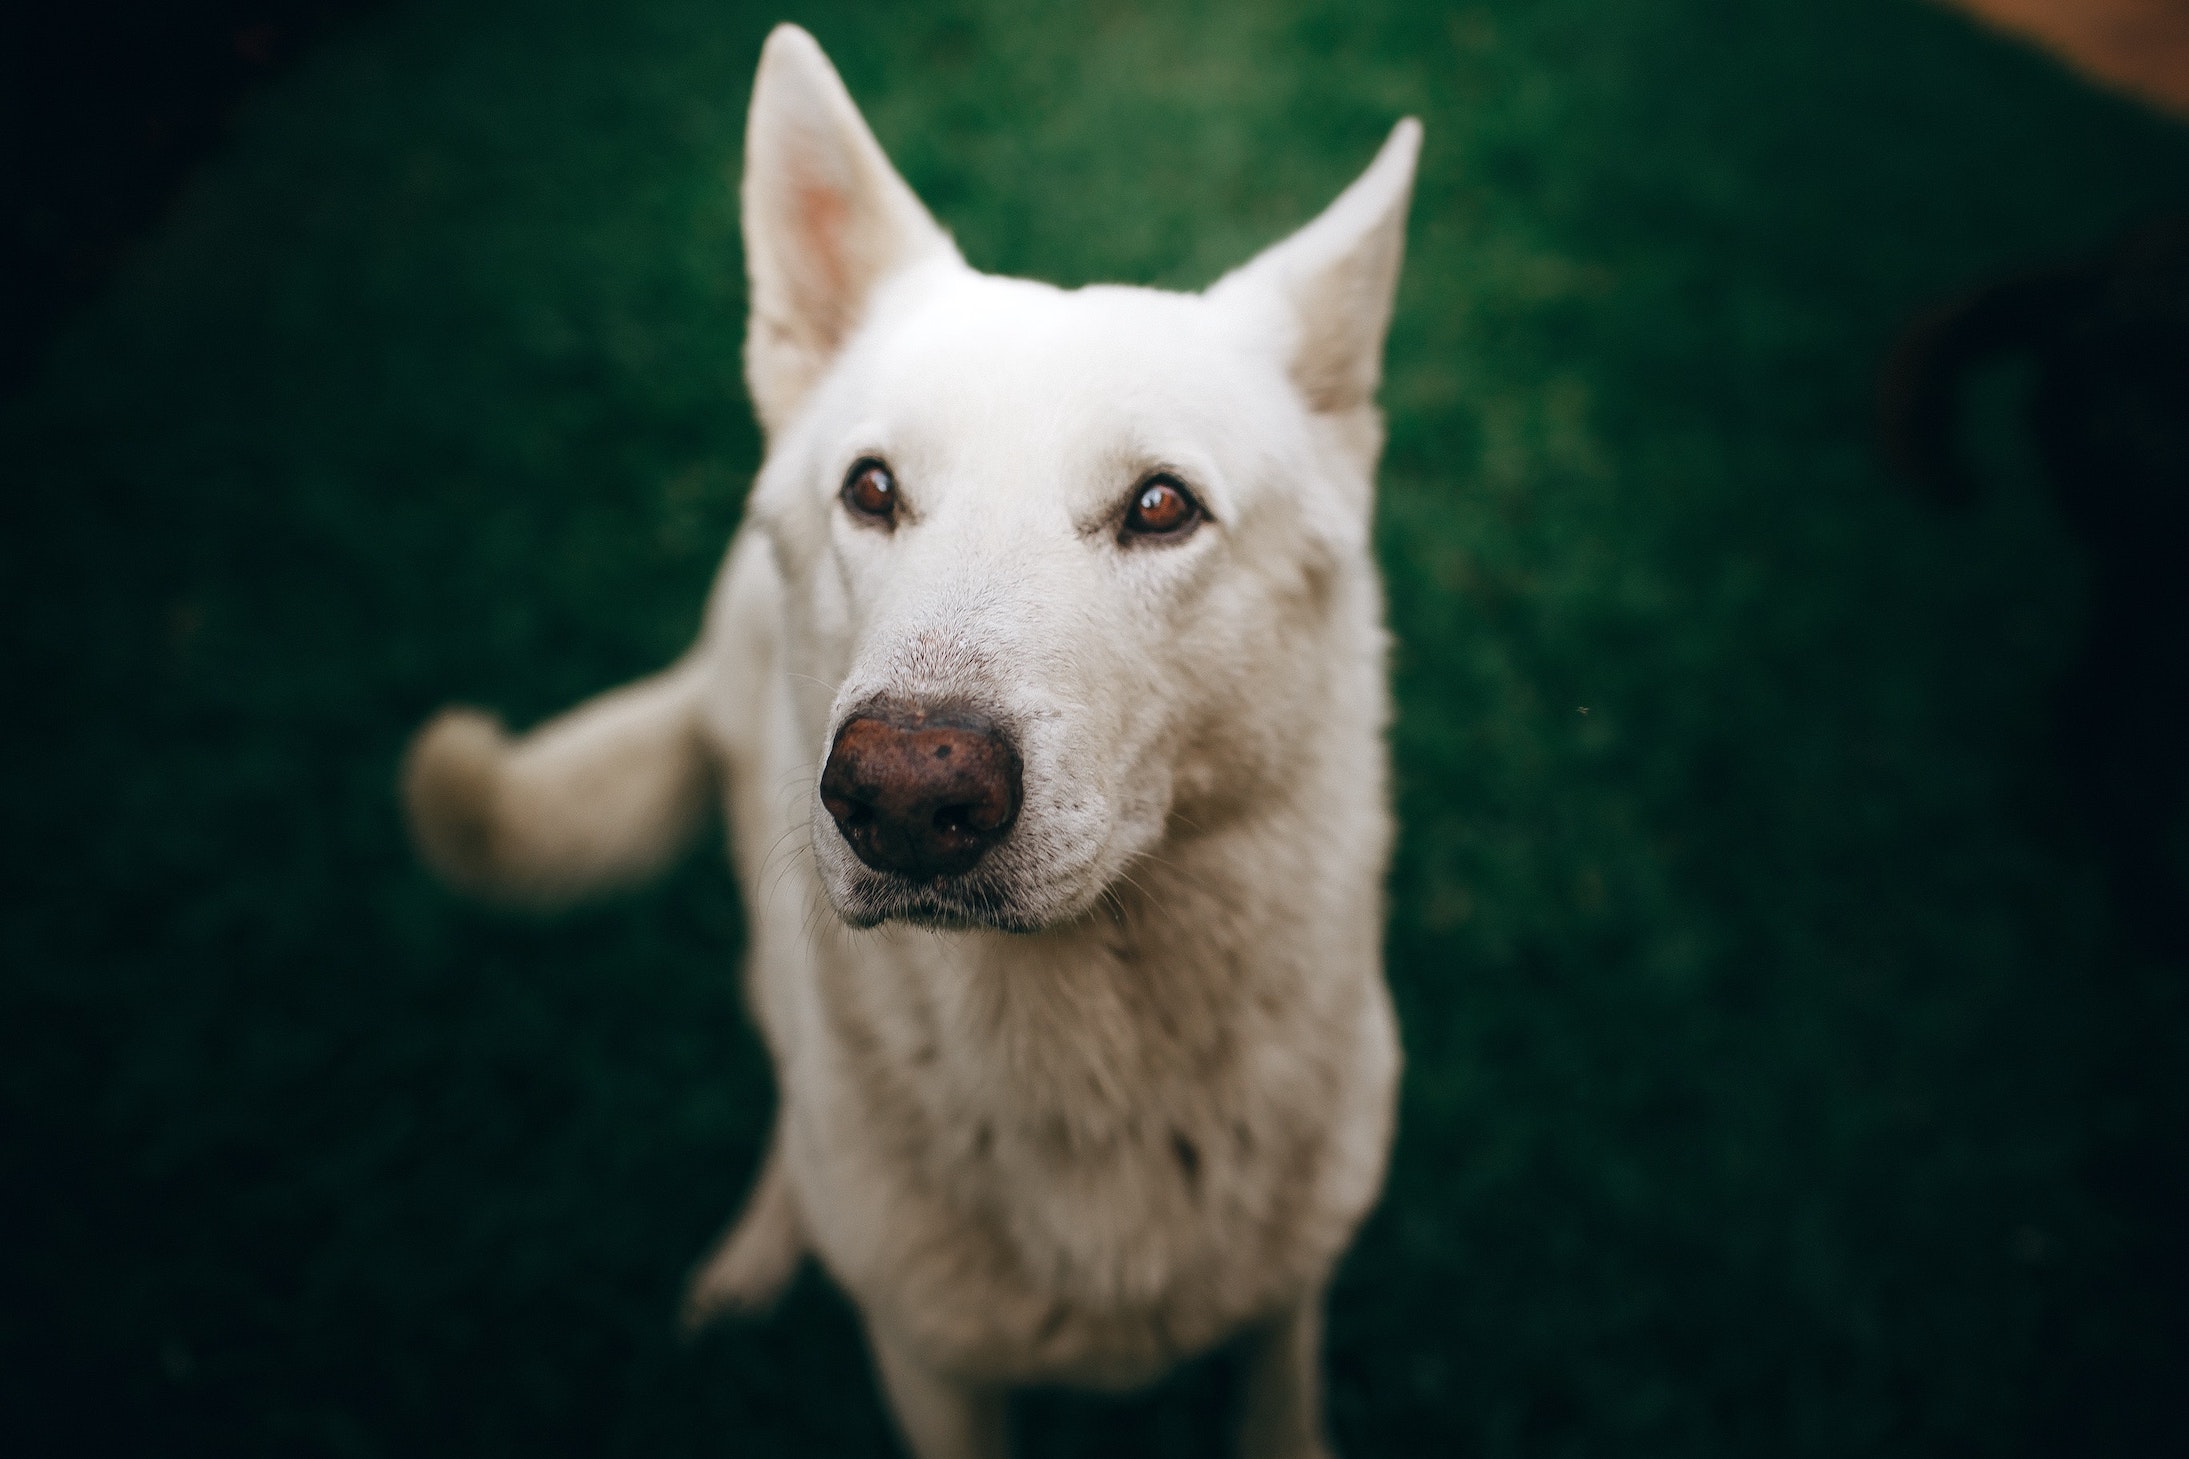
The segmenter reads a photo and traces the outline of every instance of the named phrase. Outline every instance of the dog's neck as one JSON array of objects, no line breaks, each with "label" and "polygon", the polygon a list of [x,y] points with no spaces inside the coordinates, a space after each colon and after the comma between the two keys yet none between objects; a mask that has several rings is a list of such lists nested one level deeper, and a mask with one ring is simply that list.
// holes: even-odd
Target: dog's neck
[{"label": "dog's neck", "polygon": [[1332,847],[1313,807],[1321,775],[1309,775],[1287,798],[1209,830],[1184,828],[1129,865],[1088,915],[1040,934],[940,933],[951,945],[919,970],[941,1055],[1003,1118],[1051,1123],[1069,1139],[1101,1140],[1189,1091],[1220,1087],[1241,1050],[1270,1047],[1281,1026],[1311,1027],[1348,1002],[1352,983],[1373,973],[1378,926],[1355,927],[1359,906],[1379,901],[1328,868],[1380,867],[1381,845]]}]

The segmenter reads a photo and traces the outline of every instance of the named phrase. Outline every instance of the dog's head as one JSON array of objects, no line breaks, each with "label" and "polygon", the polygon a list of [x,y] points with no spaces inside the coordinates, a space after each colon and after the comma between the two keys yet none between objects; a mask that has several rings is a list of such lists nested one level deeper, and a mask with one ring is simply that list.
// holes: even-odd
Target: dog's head
[{"label": "dog's head", "polygon": [[1197,296],[1109,286],[1070,291],[974,272],[891,167],[813,39],[786,25],[767,41],[752,104],[741,202],[753,300],[745,364],[770,448],[750,509],[784,578],[791,684],[814,749],[813,842],[827,896],[844,919],[1036,929],[1081,915],[1174,825],[1207,829],[1281,799],[1304,747],[1334,718],[1381,723],[1379,608],[1368,550],[1370,483],[1382,433],[1374,402],[1420,128],[1402,121],[1369,169],[1318,220]]}]

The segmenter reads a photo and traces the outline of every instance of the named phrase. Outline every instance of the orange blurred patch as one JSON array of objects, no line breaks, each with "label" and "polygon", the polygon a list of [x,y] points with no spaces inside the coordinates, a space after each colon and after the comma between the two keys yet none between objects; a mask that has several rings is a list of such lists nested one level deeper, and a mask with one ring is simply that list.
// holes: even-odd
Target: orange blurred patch
[{"label": "orange blurred patch", "polygon": [[2135,96],[2178,117],[2189,119],[2189,0],[1947,0],[2000,29],[2036,41],[2088,77]]}]

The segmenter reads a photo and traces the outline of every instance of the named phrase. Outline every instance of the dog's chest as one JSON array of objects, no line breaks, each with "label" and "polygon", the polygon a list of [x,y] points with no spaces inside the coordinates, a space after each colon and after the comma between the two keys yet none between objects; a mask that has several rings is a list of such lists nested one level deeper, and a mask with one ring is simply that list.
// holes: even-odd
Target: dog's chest
[{"label": "dog's chest", "polygon": [[992,1371],[1126,1382],[1212,1343],[1324,1266],[1357,1218],[1359,1201],[1334,1178],[1333,1142],[1381,1133],[1346,1128],[1351,1107],[1380,1108],[1377,1093],[1348,1087],[1348,1075],[1374,1071],[1304,998],[1274,996],[1285,970],[1240,968],[1174,944],[1160,961],[1118,955],[1118,939],[1097,937],[1027,958],[1028,947],[1004,943],[1005,959],[986,961],[936,938],[933,962],[823,971],[821,993],[844,1074],[844,1135],[863,1152],[856,1182],[887,1221],[845,1231],[851,1264],[884,1272],[933,1344]]}]

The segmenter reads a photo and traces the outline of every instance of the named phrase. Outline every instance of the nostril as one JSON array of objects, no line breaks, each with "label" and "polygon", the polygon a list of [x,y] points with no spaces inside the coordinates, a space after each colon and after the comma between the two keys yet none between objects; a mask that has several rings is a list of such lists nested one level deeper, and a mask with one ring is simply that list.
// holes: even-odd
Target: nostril
[{"label": "nostril", "polygon": [[829,784],[823,786],[822,799],[825,807],[838,823],[847,827],[866,824],[873,821],[875,793],[867,786],[848,789],[840,785]]}]

